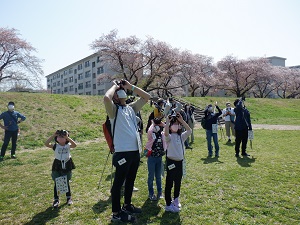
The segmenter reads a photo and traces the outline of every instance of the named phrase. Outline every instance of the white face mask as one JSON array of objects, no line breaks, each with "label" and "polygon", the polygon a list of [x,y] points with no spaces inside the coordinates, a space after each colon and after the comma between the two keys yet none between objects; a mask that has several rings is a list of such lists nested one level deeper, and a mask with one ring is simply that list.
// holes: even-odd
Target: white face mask
[{"label": "white face mask", "polygon": [[155,133],[159,131],[160,129],[160,127],[158,126],[154,126],[154,130],[153,130]]},{"label": "white face mask", "polygon": [[125,91],[121,89],[122,90],[117,91],[118,98],[127,98],[127,95]]},{"label": "white face mask", "polygon": [[13,111],[14,109],[14,105],[8,105],[8,109],[9,111]]}]

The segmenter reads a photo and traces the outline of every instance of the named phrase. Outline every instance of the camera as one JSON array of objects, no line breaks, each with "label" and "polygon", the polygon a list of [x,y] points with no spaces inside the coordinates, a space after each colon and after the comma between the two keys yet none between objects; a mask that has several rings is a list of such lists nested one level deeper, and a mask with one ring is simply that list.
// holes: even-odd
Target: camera
[{"label": "camera", "polygon": [[122,84],[123,85],[127,84],[126,83],[126,81],[124,80],[119,81],[117,84],[120,85]]},{"label": "camera", "polygon": [[159,125],[162,121],[162,119],[160,118],[154,118],[153,120],[154,124]]},{"label": "camera", "polygon": [[66,136],[67,135],[67,131],[65,130],[57,130],[56,133],[58,136]]}]

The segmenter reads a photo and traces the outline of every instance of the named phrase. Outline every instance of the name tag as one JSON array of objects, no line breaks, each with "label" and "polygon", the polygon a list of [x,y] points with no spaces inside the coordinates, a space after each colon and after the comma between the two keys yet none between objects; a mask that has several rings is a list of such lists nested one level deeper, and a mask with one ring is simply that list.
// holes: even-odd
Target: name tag
[{"label": "name tag", "polygon": [[175,168],[175,166],[176,165],[172,164],[168,166],[168,169],[171,170]]},{"label": "name tag", "polygon": [[122,159],[118,161],[118,163],[120,166],[124,164],[125,162],[126,164],[126,160],[127,159],[123,158]]}]

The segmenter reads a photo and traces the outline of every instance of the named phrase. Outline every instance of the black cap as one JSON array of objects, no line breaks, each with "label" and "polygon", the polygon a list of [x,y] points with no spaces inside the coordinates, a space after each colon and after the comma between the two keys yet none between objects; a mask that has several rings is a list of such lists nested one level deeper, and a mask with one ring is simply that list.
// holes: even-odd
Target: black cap
[{"label": "black cap", "polygon": [[9,102],[8,105],[15,105],[14,102]]}]

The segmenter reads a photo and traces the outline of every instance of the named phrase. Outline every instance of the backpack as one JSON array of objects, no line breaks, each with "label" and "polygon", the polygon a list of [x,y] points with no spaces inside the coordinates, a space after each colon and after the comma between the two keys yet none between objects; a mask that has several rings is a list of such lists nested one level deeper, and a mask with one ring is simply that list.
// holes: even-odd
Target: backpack
[{"label": "backpack", "polygon": [[203,117],[201,119],[201,125],[203,129],[206,129],[206,119],[207,118]]},{"label": "backpack", "polygon": [[112,132],[111,125],[108,115],[106,116],[106,120],[102,125],[104,136],[105,138],[111,153],[114,153],[114,146],[113,142],[114,136],[115,126],[117,118],[118,110],[118,104],[117,106],[115,118],[115,121],[113,126],[113,130]]}]

